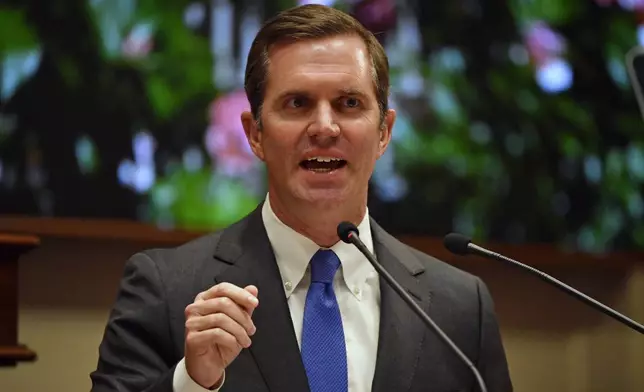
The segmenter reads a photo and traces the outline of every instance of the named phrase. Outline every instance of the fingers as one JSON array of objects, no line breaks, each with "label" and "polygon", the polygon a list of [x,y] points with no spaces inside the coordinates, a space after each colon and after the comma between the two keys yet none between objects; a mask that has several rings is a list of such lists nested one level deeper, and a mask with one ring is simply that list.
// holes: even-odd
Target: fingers
[{"label": "fingers", "polygon": [[229,298],[237,304],[248,311],[251,315],[259,303],[257,296],[258,292],[257,288],[254,286],[248,286],[244,289],[229,283],[222,283],[212,287],[204,292],[200,293],[195,300],[195,302],[204,301],[215,298],[221,297],[225,297]]},{"label": "fingers", "polygon": [[[188,334],[186,338],[186,344],[188,347],[201,348],[204,352],[214,345],[225,347],[235,351],[239,350],[244,347],[234,335],[223,329],[219,328],[215,328]],[[201,353],[197,352],[195,353],[198,355]]]},{"label": "fingers", "polygon": [[185,344],[186,368],[194,381],[200,380],[199,385],[210,387],[216,383],[221,377],[225,368],[233,361],[243,348],[248,348],[251,344],[251,336],[255,334],[256,329],[251,317],[254,310],[258,305],[258,289],[254,286],[248,286],[243,289],[229,283],[221,283],[197,295],[193,303],[185,307],[185,329],[186,333]]},{"label": "fingers", "polygon": [[255,326],[249,313],[227,297],[220,297],[193,303],[186,308],[186,328],[203,328],[213,327],[206,321],[200,319],[212,320],[213,318],[208,319],[208,316],[214,316],[220,314],[224,315],[243,327],[246,331],[246,333],[252,336],[255,332]]},{"label": "fingers", "polygon": [[[219,313],[239,325],[245,330],[245,336],[251,336],[255,334],[256,329],[251,317],[254,310],[258,302],[257,297],[258,289],[254,286],[248,286],[243,289],[228,283],[221,283],[197,295],[194,303],[187,306],[185,310],[186,324],[186,329],[198,331],[219,327],[222,322],[218,315]],[[236,335],[233,330],[228,330],[231,334]]]},{"label": "fingers", "polygon": [[251,344],[251,340],[249,336],[255,333],[248,333],[246,329],[240,324],[224,313],[216,313],[203,316],[192,317],[186,321],[186,330],[197,332],[197,333],[220,330],[227,334],[221,334],[217,332],[208,332],[211,334],[215,334],[215,338],[219,338],[227,345],[232,344],[226,335],[231,335],[238,344],[244,348],[248,348]]}]

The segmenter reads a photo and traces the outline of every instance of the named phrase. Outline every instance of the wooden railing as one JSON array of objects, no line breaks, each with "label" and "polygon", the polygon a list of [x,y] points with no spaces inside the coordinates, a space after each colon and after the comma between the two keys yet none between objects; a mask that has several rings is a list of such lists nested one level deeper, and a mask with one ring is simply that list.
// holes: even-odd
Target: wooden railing
[{"label": "wooden railing", "polygon": [[[49,237],[85,240],[89,239],[100,240],[132,241],[165,246],[176,246],[206,233],[202,231],[163,230],[153,225],[127,220],[101,219],[53,218],[15,216],[0,216],[0,232],[9,232]],[[550,244],[529,244],[513,245],[493,244],[480,244],[530,265],[546,267],[552,266],[588,267],[595,265],[619,267],[637,262],[644,262],[644,252],[613,252],[599,255],[580,252],[566,252]],[[399,236],[401,241],[426,253],[446,261],[458,264],[465,263],[486,263],[493,266],[494,261],[487,261],[472,257],[458,257],[451,254],[443,247],[441,238],[426,236]]]},{"label": "wooden railing", "polygon": [[21,255],[39,245],[39,238],[32,235],[4,234],[0,233],[0,366],[14,366],[19,362],[36,360],[36,354],[26,346],[18,342],[18,262]]}]

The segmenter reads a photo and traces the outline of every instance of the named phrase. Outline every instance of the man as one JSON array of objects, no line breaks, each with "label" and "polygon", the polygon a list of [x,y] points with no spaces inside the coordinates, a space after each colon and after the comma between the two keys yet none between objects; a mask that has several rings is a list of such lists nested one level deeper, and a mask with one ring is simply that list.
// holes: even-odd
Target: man
[{"label": "man", "polygon": [[491,392],[510,392],[512,388],[490,296],[484,284],[477,278],[401,244],[370,219],[366,208],[368,182],[377,159],[386,151],[396,114],[387,107],[388,65],[384,51],[373,35],[348,15],[331,8],[312,5],[287,10],[270,21],[259,32],[250,50],[245,86],[251,109],[241,118],[252,152],[267,165],[269,191],[265,202],[243,220],[223,230],[174,249],[151,250],[134,255],[126,265],[125,274],[101,344],[97,370],[91,374],[94,392],[121,391],[166,391],[185,392],[215,390],[239,392],[288,391],[478,391],[472,374],[385,283],[356,248],[337,239],[337,223],[349,220],[358,226],[361,238],[378,259],[478,367]]}]

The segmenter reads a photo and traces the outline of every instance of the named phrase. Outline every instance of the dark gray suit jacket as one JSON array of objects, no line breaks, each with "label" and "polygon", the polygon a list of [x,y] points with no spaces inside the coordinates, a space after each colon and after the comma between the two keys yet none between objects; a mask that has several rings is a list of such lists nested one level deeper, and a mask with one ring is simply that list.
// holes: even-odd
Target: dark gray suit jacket
[{"label": "dark gray suit jacket", "polygon": [[[91,373],[92,392],[125,391],[171,392],[174,368],[184,355],[184,309],[198,293],[220,282],[229,282],[242,287],[253,283],[259,290],[260,304],[252,316],[257,329],[251,348],[245,349],[227,369],[223,392],[308,392],[307,381],[277,265],[262,221],[261,206],[239,222],[219,232],[197,239],[177,248],[150,250],[136,254],[127,263],[116,301],[108,321],[100,348],[97,369]],[[508,392],[513,390],[490,295],[484,283],[478,278],[402,244],[371,220],[374,249],[378,259],[389,272],[418,302],[421,306],[480,370],[490,392]],[[381,280],[381,323],[373,392],[434,392],[479,391],[470,370],[429,330],[388,285]]]}]

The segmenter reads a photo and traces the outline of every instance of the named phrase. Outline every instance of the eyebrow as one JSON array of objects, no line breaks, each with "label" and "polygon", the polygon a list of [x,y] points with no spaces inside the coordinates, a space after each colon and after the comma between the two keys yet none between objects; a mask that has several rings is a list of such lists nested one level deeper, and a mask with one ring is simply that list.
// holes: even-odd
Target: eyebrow
[{"label": "eyebrow", "polygon": [[344,88],[339,90],[339,91],[342,95],[355,96],[359,96],[366,97],[367,95],[365,92],[359,89],[351,88]]},{"label": "eyebrow", "polygon": [[[298,96],[302,96],[306,97],[311,95],[310,93],[304,90],[294,90],[287,90],[279,94],[276,101],[281,101],[289,97]],[[366,97],[368,96],[363,90],[355,88],[343,88],[336,90],[340,95],[349,96],[353,96]]]},{"label": "eyebrow", "polygon": [[298,96],[305,96],[309,95],[306,91],[302,90],[288,90],[281,92],[277,97],[277,101],[280,101],[286,99],[287,97]]}]

